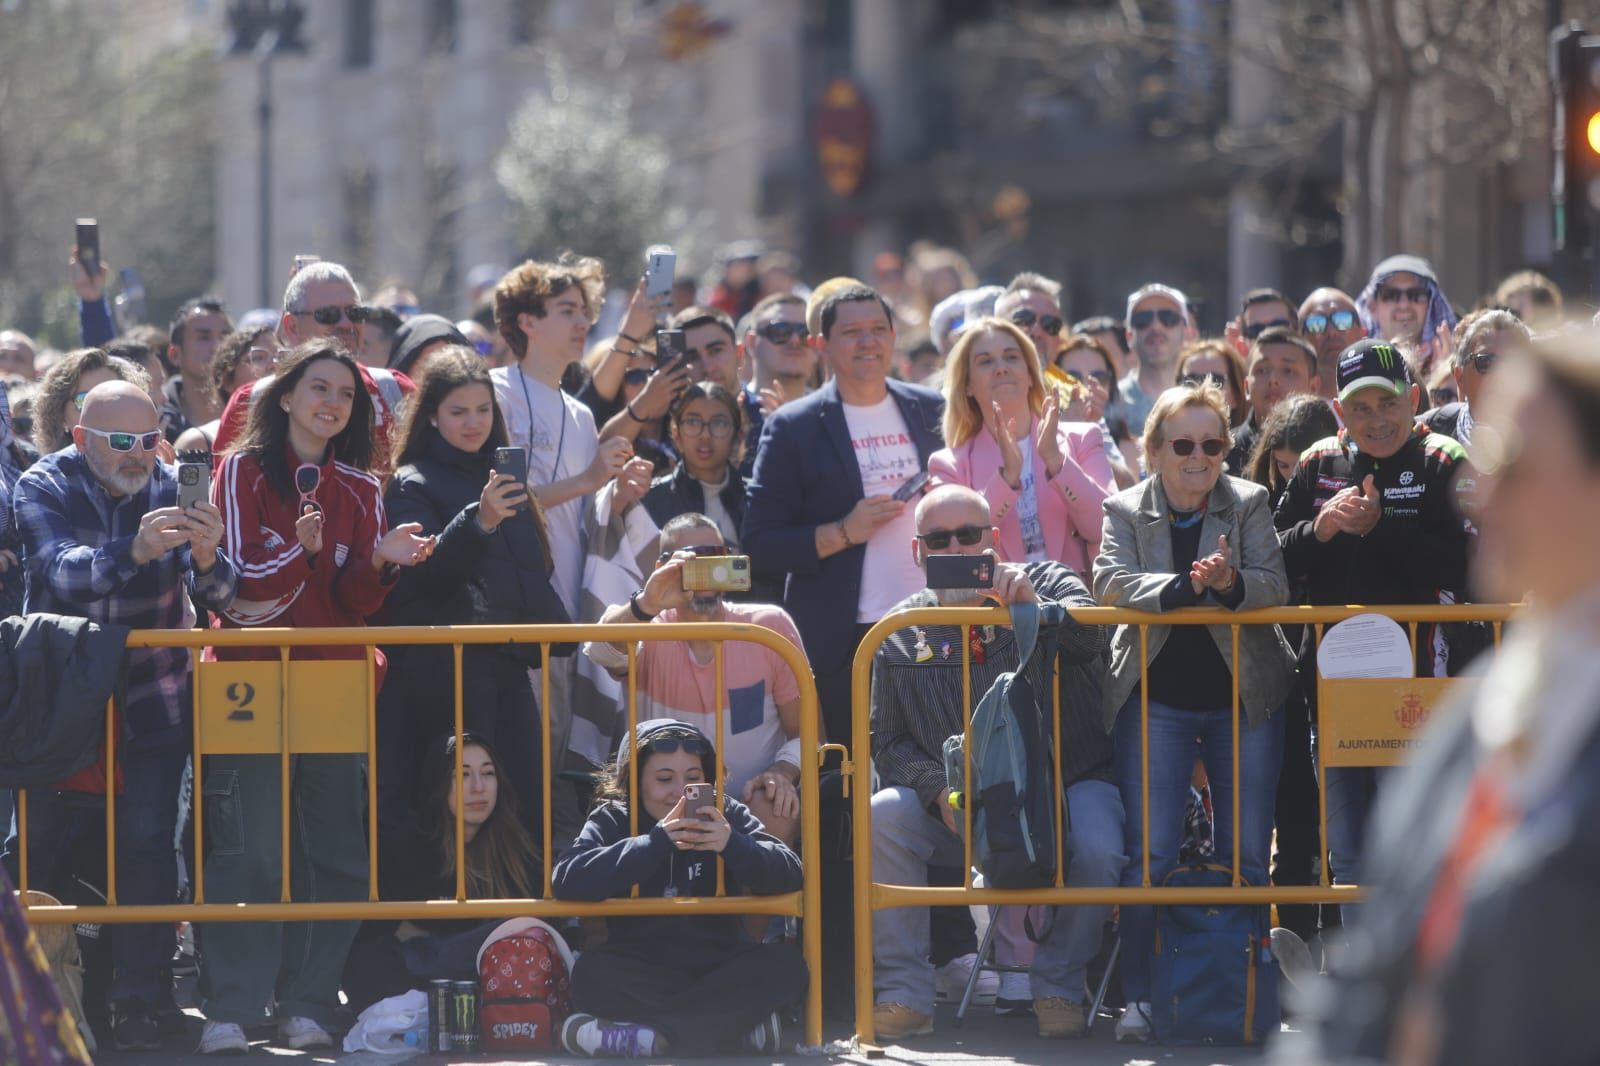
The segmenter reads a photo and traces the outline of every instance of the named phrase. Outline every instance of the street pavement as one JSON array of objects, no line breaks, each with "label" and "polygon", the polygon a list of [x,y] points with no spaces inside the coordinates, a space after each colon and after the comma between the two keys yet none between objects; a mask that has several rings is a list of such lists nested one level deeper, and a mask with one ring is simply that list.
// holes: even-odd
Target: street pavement
[{"label": "street pavement", "polygon": [[[1050,1064],[1069,1062],[1076,1066],[1225,1066],[1264,1062],[1261,1052],[1247,1048],[1168,1048],[1115,1044],[1111,1017],[1103,1015],[1089,1039],[1076,1041],[1045,1041],[1037,1036],[1032,1018],[999,1018],[987,1007],[974,1007],[963,1029],[953,1027],[953,1008],[940,1005],[935,1034],[885,1048],[880,1056],[870,1057],[840,1042],[829,1046],[826,1052],[794,1053],[783,1056],[740,1056],[706,1060],[729,1066],[816,1066],[829,1063],[848,1063],[863,1066],[987,1066],[991,1064]],[[244,1061],[271,1059],[285,1064],[338,1062],[341,1066],[441,1066],[446,1063],[468,1063],[483,1066],[494,1063],[541,1064],[576,1064],[596,1061],[566,1056],[523,1057],[361,1053],[345,1054],[295,1052],[269,1045],[270,1030],[262,1029]],[[231,1061],[193,1054],[202,1022],[197,1012],[188,1013],[188,1033],[172,1037],[160,1052],[121,1055],[103,1048],[96,1060],[109,1066],[163,1066]],[[669,1057],[654,1061],[669,1063],[686,1061]],[[829,1032],[830,1038],[845,1038],[844,1032]],[[791,1029],[786,1038],[795,1039],[798,1033]]]}]

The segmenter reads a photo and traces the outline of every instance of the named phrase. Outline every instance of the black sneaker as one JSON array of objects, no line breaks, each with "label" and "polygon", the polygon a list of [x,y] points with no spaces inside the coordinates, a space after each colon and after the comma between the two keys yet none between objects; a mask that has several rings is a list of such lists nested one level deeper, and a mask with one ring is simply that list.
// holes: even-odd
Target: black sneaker
[{"label": "black sneaker", "polygon": [[116,1009],[112,1024],[113,1042],[118,1051],[158,1051],[162,1045],[160,1030],[154,1013],[142,1003],[134,1001],[122,1005]]}]

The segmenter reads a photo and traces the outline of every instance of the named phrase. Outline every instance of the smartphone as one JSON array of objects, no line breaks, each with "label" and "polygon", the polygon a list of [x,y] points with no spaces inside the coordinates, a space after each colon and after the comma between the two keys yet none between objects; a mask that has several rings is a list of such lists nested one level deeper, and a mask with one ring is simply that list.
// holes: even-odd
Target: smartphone
[{"label": "smartphone", "polygon": [[907,502],[923,489],[930,477],[928,471],[920,471],[900,485],[893,494],[893,499],[900,502]]},{"label": "smartphone", "polygon": [[686,783],[684,790],[686,813],[693,817],[703,820],[712,820],[705,812],[716,808],[715,785],[709,782]]},{"label": "smartphone", "polygon": [[698,557],[685,561],[682,572],[683,589],[690,592],[715,591],[724,592],[749,590],[751,586],[750,560],[748,556],[736,555],[732,556],[710,556]]},{"label": "smartphone", "polygon": [[667,245],[655,245],[647,250],[647,263],[645,275],[646,296],[653,302],[671,295],[674,284],[676,256],[675,251]]},{"label": "smartphone", "polygon": [[519,447],[501,447],[496,449],[493,462],[494,471],[511,477],[521,485],[527,482],[528,470],[526,449]]},{"label": "smartphone", "polygon": [[78,261],[91,279],[98,279],[101,268],[100,245],[97,220],[93,218],[77,218],[76,223],[76,244]]},{"label": "smartphone", "polygon": [[211,467],[208,463],[180,462],[177,466],[178,494],[178,506],[187,509],[198,503],[209,501],[211,474]]},{"label": "smartphone", "polygon": [[291,272],[291,277],[305,267],[314,262],[321,261],[321,256],[314,254],[304,253],[295,255]]},{"label": "smartphone", "polygon": [[992,552],[973,555],[951,554],[925,556],[927,586],[931,589],[987,589],[993,587],[996,561]]},{"label": "smartphone", "polygon": [[656,332],[656,356],[658,368],[669,366],[686,355],[687,349],[686,340],[684,331],[676,329],[663,329]]}]

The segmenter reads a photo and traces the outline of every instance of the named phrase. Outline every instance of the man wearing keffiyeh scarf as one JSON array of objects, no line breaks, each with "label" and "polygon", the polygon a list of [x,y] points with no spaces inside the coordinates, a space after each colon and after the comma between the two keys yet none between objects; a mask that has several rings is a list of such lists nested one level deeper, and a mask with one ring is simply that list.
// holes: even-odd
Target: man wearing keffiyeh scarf
[{"label": "man wearing keffiyeh scarf", "polygon": [[1421,257],[1401,254],[1389,257],[1378,264],[1356,302],[1361,321],[1369,336],[1400,342],[1404,348],[1415,349],[1414,378],[1424,381],[1437,362],[1451,355],[1450,336],[1457,322],[1457,316],[1441,290],[1431,263]]}]

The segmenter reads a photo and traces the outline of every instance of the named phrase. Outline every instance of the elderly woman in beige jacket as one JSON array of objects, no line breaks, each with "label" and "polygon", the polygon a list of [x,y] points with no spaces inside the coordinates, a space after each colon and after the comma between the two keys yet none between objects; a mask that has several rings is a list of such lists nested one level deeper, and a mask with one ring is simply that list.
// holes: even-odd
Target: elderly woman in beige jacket
[{"label": "elderly woman in beige jacket", "polygon": [[[1126,885],[1138,885],[1143,875],[1144,827],[1142,704],[1148,697],[1150,878],[1157,885],[1177,865],[1192,766],[1198,757],[1207,765],[1217,817],[1216,855],[1232,860],[1234,681],[1239,691],[1240,871],[1246,883],[1265,885],[1283,737],[1281,706],[1289,690],[1295,660],[1277,626],[1243,626],[1235,664],[1230,625],[1150,625],[1142,659],[1138,626],[1121,625],[1113,636],[1111,674],[1104,692],[1104,714],[1115,743],[1117,774],[1125,809]],[[1189,606],[1246,610],[1285,604],[1289,587],[1265,488],[1223,474],[1229,443],[1227,404],[1215,384],[1172,388],[1158,397],[1146,425],[1144,447],[1151,478],[1106,500],[1100,551],[1093,568],[1093,591],[1102,605],[1161,613]],[[1125,907],[1122,911],[1127,1009],[1116,1030],[1121,1040],[1143,1040],[1149,1035],[1154,915],[1150,907]]]}]

